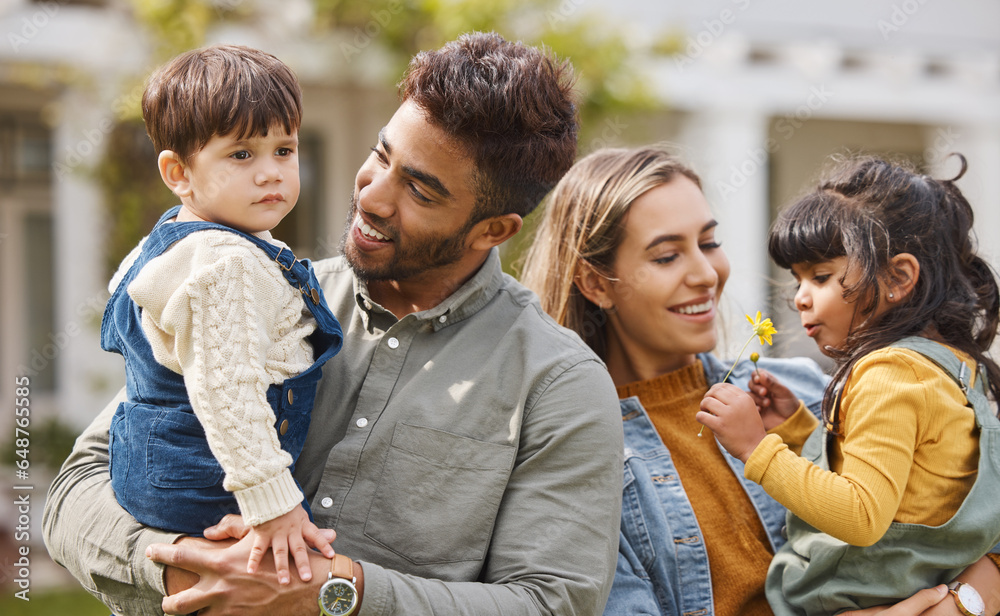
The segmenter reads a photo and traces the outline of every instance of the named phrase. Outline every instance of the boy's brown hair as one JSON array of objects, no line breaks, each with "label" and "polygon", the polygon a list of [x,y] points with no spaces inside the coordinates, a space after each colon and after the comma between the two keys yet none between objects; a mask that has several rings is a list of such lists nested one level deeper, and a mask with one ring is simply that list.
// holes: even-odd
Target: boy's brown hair
[{"label": "boy's brown hair", "polygon": [[301,123],[301,91],[297,80],[289,67],[272,55],[256,49],[235,45],[216,45],[183,53],[158,69],[150,76],[142,98],[142,113],[147,132],[157,151],[170,150],[176,152],[185,163],[215,135],[232,135],[239,139],[266,134],[271,127],[282,126],[288,134],[298,131]]}]

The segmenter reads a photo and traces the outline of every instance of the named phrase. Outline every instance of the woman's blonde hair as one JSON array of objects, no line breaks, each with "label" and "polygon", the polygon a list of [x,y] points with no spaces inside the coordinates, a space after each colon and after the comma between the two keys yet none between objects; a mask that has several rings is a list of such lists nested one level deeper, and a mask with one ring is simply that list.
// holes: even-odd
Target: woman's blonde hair
[{"label": "woman's blonde hair", "polygon": [[612,278],[614,261],[624,234],[624,220],[632,203],[650,189],[667,183],[680,174],[701,186],[699,177],[663,146],[647,146],[633,149],[610,148],[598,150],[578,161],[564,176],[546,199],[544,215],[521,271],[521,281],[539,295],[543,309],[560,324],[577,332],[600,357],[605,358],[605,337],[606,315],[601,308],[584,297],[575,284],[583,261],[602,275]]}]

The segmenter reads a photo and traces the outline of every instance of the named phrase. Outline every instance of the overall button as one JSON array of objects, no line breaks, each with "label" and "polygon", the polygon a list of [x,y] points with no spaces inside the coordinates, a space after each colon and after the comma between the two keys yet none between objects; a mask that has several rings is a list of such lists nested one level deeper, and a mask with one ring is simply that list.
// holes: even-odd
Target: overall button
[{"label": "overall button", "polygon": [[364,428],[368,424],[368,420],[365,418],[359,418],[356,422],[356,426],[360,428]]},{"label": "overall button", "polygon": [[332,507],[333,501],[333,499],[329,497],[324,497],[321,501],[320,505],[324,508],[328,508]]},{"label": "overall button", "polygon": [[287,432],[289,425],[288,419],[284,419],[281,423],[279,427],[279,434],[284,436]]},{"label": "overall button", "polygon": [[293,404],[294,396],[293,397],[293,392],[290,388],[287,392],[287,400],[289,404]]},{"label": "overall button", "polygon": [[394,337],[390,337],[387,342],[389,348],[394,349],[398,348],[399,344],[399,343],[398,339]]}]

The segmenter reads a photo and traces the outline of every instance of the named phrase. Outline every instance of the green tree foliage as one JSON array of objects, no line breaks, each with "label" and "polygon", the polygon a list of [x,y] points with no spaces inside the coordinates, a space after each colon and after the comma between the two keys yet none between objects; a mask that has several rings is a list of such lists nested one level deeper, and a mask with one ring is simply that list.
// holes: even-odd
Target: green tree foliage
[{"label": "green tree foliage", "polygon": [[315,0],[317,27],[324,29],[341,29],[347,36],[340,49],[348,59],[365,52],[369,46],[376,45],[388,52],[397,66],[392,75],[400,75],[411,57],[419,51],[436,48],[466,32],[495,30],[507,38],[547,47],[559,56],[571,60],[577,73],[584,133],[594,120],[615,112],[629,112],[652,108],[653,98],[632,60],[645,52],[660,53],[662,48],[640,49],[631,46],[627,33],[610,26],[605,15],[589,12],[580,6],[582,0],[376,0],[365,2],[354,0]]},{"label": "green tree foliage", "polygon": [[136,21],[149,33],[154,60],[164,61],[181,52],[202,46],[211,27],[225,21],[241,19],[247,16],[248,3],[238,0],[130,0]]},{"label": "green tree foliage", "polygon": [[156,163],[157,155],[151,142],[147,136],[141,119],[124,119],[109,133],[107,154],[96,170],[97,178],[102,187],[110,216],[105,246],[105,261],[108,278],[126,255],[153,226],[165,210],[179,202],[161,181]]},{"label": "green tree foliage", "polygon": [[[390,89],[413,55],[422,49],[433,49],[469,31],[496,31],[509,39],[546,47],[560,57],[571,60],[575,68],[580,99],[581,144],[597,143],[617,116],[653,108],[653,96],[639,74],[634,57],[665,52],[661,41],[651,49],[637,49],[627,33],[610,26],[606,15],[592,14],[580,6],[582,0],[314,0],[313,35],[338,37],[344,59],[371,53],[387,54],[392,64]],[[176,200],[162,185],[155,169],[155,151],[136,136],[138,107],[125,115],[98,173],[107,200],[111,230],[107,261],[112,269],[138,241],[165,208]],[[131,0],[134,16],[149,34],[154,62],[159,63],[183,51],[201,46],[212,28],[235,21],[264,30],[258,10],[262,0]],[[530,234],[522,233],[522,243]],[[580,146],[583,154],[590,148]]]}]

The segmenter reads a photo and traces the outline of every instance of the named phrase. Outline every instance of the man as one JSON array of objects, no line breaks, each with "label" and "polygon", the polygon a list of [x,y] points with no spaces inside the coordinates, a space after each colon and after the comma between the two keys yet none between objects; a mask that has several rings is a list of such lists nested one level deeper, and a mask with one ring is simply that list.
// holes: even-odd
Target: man
[{"label": "man", "polygon": [[[328,302],[344,327],[343,351],[326,364],[306,442],[294,473],[310,500],[317,526],[336,529],[337,562],[311,552],[312,571],[325,572],[311,581],[277,585],[273,571],[246,574],[248,543],[210,540],[243,534],[241,520],[230,516],[203,538],[182,537],[137,525],[113,500],[107,467],[107,429],[116,401],[86,430],[50,491],[43,523],[50,553],[118,614],[159,614],[160,602],[167,613],[238,614],[486,614],[601,613],[614,573],[620,512],[622,439],[617,397],[606,370],[580,340],[545,317],[533,295],[501,271],[496,246],[519,231],[523,220],[574,161],[577,125],[571,94],[571,69],[533,48],[508,42],[495,34],[473,34],[414,58],[401,85],[402,105],[381,132],[370,156],[358,173],[341,257],[315,263]],[[348,591],[339,577],[354,578]]]}]

